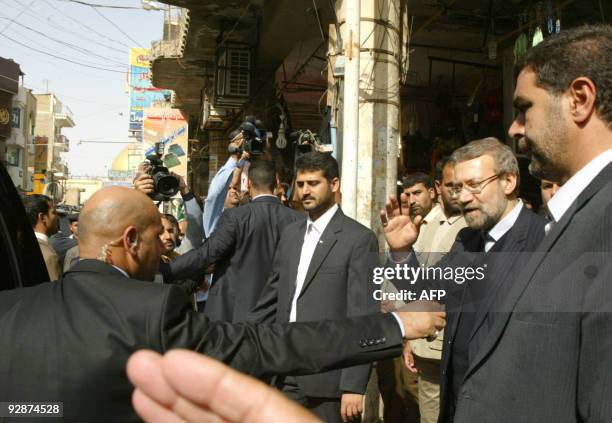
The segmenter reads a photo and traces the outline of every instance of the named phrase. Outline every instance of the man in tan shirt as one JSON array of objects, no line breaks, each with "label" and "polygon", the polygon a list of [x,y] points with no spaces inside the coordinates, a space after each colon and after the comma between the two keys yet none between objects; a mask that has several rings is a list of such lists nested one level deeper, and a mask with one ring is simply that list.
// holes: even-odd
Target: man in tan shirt
[{"label": "man in tan shirt", "polygon": [[40,247],[51,282],[58,280],[62,274],[62,267],[60,263],[58,255],[49,242],[49,237],[58,231],[58,217],[55,206],[50,198],[44,195],[35,194],[23,197],[24,206]]},{"label": "man in tan shirt", "polygon": [[[453,186],[454,174],[454,163],[447,156],[438,161],[436,168],[436,189],[439,195],[440,203],[430,211],[424,219],[420,229],[420,233],[414,248],[419,263],[427,267],[434,266],[451,248],[459,231],[467,225],[459,206],[458,199],[452,196],[450,191]],[[409,371],[418,372],[418,395],[421,423],[434,423],[438,421],[440,394],[440,365],[443,343],[443,333],[432,341],[423,339],[409,342],[414,356]]]}]

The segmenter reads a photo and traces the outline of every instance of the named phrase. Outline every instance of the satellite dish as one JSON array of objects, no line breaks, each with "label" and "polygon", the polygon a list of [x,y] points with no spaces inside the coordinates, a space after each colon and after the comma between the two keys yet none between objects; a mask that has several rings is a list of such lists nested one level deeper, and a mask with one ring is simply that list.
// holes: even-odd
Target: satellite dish
[{"label": "satellite dish", "polygon": [[55,204],[60,203],[63,199],[64,191],[62,186],[56,182],[51,182],[45,186],[43,193],[45,195],[52,199]]}]

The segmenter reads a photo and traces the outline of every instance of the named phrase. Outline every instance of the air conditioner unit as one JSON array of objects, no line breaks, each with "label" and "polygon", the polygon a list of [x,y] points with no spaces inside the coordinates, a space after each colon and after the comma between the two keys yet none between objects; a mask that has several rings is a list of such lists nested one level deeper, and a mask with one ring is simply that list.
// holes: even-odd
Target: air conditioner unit
[{"label": "air conditioner unit", "polygon": [[248,45],[238,44],[229,44],[219,49],[216,62],[215,79],[215,89],[214,104],[216,107],[223,106],[239,106],[249,101],[251,93],[252,48]]},{"label": "air conditioner unit", "polygon": [[207,129],[214,130],[219,129],[223,129],[229,124],[225,120],[227,113],[227,109],[212,106],[208,96],[204,95],[203,98],[203,113],[201,127],[203,129]]}]

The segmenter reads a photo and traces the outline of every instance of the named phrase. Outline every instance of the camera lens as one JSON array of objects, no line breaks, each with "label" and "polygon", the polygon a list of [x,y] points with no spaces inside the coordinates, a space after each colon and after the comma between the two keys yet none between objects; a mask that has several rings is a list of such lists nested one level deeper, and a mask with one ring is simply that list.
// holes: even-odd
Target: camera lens
[{"label": "camera lens", "polygon": [[171,197],[175,195],[179,190],[178,182],[176,178],[170,175],[164,175],[159,173],[155,176],[158,176],[156,183],[157,191],[161,194],[165,196]]}]

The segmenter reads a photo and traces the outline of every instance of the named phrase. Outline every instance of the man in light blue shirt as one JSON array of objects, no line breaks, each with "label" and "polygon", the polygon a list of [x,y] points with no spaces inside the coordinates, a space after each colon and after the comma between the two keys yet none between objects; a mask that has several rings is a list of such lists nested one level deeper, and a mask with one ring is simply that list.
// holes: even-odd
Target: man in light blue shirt
[{"label": "man in light blue shirt", "polygon": [[204,234],[207,239],[214,230],[219,219],[223,211],[224,204],[232,177],[234,170],[243,166],[249,156],[248,152],[243,152],[241,148],[243,141],[242,132],[235,131],[230,134],[231,140],[228,149],[230,152],[230,156],[227,161],[217,172],[210,183],[207,197],[204,204],[203,221]]}]

